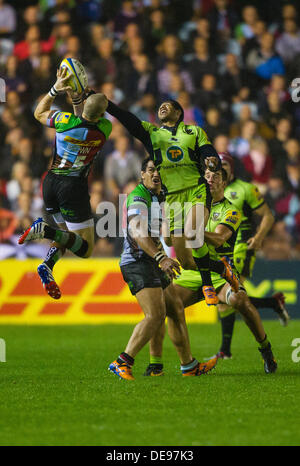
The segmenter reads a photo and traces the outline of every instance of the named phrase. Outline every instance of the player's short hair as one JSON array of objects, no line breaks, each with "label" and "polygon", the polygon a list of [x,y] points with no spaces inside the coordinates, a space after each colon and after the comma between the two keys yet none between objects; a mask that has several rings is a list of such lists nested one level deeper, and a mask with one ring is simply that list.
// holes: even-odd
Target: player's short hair
[{"label": "player's short hair", "polygon": [[107,107],[108,103],[108,101],[105,95],[101,93],[97,93],[95,94],[91,94],[86,100],[84,104],[83,113],[85,117],[89,120],[95,121],[101,117],[101,116],[105,111]]},{"label": "player's short hair", "polygon": [[164,102],[170,102],[175,109],[176,110],[181,111],[181,115],[179,117],[177,121],[179,123],[184,120],[184,111],[181,105],[176,101],[172,99],[169,99]]},{"label": "player's short hair", "polygon": [[149,156],[145,158],[142,163],[141,167],[141,171],[144,172],[147,170],[148,163],[152,160]]}]

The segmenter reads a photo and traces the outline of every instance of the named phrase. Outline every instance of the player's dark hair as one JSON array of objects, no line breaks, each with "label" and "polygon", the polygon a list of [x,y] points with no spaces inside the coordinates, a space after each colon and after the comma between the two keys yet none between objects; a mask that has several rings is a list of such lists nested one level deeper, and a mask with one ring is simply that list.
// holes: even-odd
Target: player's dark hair
[{"label": "player's dark hair", "polygon": [[142,163],[141,167],[141,171],[144,172],[148,169],[147,168],[149,161],[153,160],[148,156],[148,157],[145,158]]},{"label": "player's dark hair", "polygon": [[179,117],[177,121],[178,125],[182,120],[183,122],[184,116],[184,111],[181,105],[177,101],[170,99],[169,99],[164,102],[170,102],[175,109],[176,110],[181,111],[181,115]]}]

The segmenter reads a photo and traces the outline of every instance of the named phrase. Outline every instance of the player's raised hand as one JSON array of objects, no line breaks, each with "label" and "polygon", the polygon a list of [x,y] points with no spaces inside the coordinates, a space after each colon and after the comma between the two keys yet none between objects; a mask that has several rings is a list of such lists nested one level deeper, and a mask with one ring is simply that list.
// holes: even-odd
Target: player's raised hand
[{"label": "player's raised hand", "polygon": [[65,68],[59,68],[57,71],[57,79],[54,85],[55,88],[57,92],[63,93],[64,92],[72,91],[72,87],[67,85],[67,82],[70,78],[71,77],[67,75],[67,69]]},{"label": "player's raised hand", "polygon": [[169,277],[171,279],[175,279],[177,275],[180,275],[180,267],[179,262],[175,260],[166,256],[165,258],[161,260],[159,265],[162,271],[166,273]]}]

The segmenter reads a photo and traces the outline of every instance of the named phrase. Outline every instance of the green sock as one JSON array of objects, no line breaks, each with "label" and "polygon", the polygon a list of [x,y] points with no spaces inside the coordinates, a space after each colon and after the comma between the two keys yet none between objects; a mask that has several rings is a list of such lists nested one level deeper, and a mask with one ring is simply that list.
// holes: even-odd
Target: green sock
[{"label": "green sock", "polygon": [[150,355],[150,364],[162,364],[163,362],[163,361],[162,357],[156,356],[154,356]]},{"label": "green sock", "polygon": [[269,345],[269,341],[267,337],[267,335],[266,335],[263,341],[259,342],[260,348],[264,349],[265,348]]}]

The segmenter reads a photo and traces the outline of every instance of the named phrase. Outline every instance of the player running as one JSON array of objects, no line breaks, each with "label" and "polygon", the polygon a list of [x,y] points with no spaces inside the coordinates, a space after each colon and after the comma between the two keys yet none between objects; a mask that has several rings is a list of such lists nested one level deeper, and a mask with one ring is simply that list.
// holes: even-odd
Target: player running
[{"label": "player running", "polygon": [[[212,172],[207,170],[205,175],[209,185],[213,198],[212,208],[206,230],[205,237],[212,257],[216,259],[219,254],[224,254],[231,255],[233,251],[235,241],[242,218],[241,214],[224,196],[224,189],[226,185],[226,171],[223,169],[217,172]],[[212,277],[213,283],[218,293],[218,297],[221,303],[225,303],[233,307],[241,313],[246,323],[259,345],[259,350],[264,361],[264,369],[266,373],[271,373],[276,371],[277,365],[272,352],[271,346],[264,329],[259,313],[250,301],[242,285],[237,293],[233,292],[228,283],[217,274],[212,273]],[[174,287],[185,308],[203,299],[203,295],[199,294],[199,289],[201,285],[201,276],[197,271],[189,270],[183,270],[182,274],[175,280]],[[156,336],[151,340],[150,347],[151,354],[160,359],[162,355],[163,329],[160,329]],[[145,375],[159,375],[163,369],[160,361],[160,366],[156,368],[154,364],[150,364],[146,370]]]},{"label": "player running", "polygon": [[[52,274],[54,266],[63,255],[67,248],[79,257],[86,258],[91,255],[94,244],[94,223],[90,207],[87,177],[94,158],[110,135],[112,127],[111,122],[103,117],[108,102],[104,94],[93,94],[86,99],[83,106],[80,96],[72,102],[75,114],[51,110],[51,106],[58,93],[66,92],[72,89],[66,85],[68,79],[65,68],[58,70],[56,82],[47,95],[39,102],[34,114],[35,118],[42,124],[56,129],[55,148],[51,167],[43,182],[43,195],[46,211],[54,217],[58,230],[49,225],[41,218],[37,219],[19,238],[19,244],[29,241],[46,238],[53,241],[45,259],[38,267],[37,271],[45,289],[52,298],[57,299],[61,298],[61,292]],[[78,115],[82,111],[82,116]]]},{"label": "player running", "polygon": [[[126,207],[126,228],[123,251],[120,262],[121,272],[130,289],[131,293],[135,296],[145,315],[144,319],[136,325],[125,349],[116,360],[109,365],[109,370],[122,379],[133,380],[132,369],[136,355],[145,346],[161,327],[167,314],[171,339],[177,350],[181,363],[182,376],[200,376],[214,368],[218,358],[214,358],[206,363],[199,363],[191,354],[188,335],[182,303],[177,299],[171,282],[180,272],[180,267],[178,262],[166,256],[159,238],[162,221],[162,210],[160,204],[164,199],[161,189],[161,180],[157,169],[151,159],[147,158],[143,163],[141,172],[142,182],[128,195]],[[166,312],[166,298],[168,302],[168,312]]]},{"label": "player running", "polygon": [[[274,222],[274,218],[263,197],[256,186],[234,177],[234,158],[228,153],[219,153],[222,163],[222,167],[226,170],[228,182],[225,192],[225,196],[242,214],[242,220],[235,244],[233,256],[234,265],[239,273],[241,283],[244,283],[245,279],[251,277],[256,257],[256,251],[261,248],[264,239],[270,230]],[[222,343],[217,356],[226,359],[231,358],[231,344],[235,319],[235,310],[227,305],[221,304],[218,309],[221,320],[222,336]],[[284,305],[284,295],[281,293],[276,293],[273,297],[265,298],[258,298],[250,297],[252,304],[257,308],[272,308],[277,314],[282,325],[287,325],[289,317]],[[261,218],[256,233],[253,220],[254,216]]]},{"label": "player running", "polygon": [[[208,305],[217,304],[218,300],[211,279],[211,269],[226,278],[226,279],[237,292],[239,283],[225,257],[218,261],[210,260],[208,248],[203,239],[204,228],[208,220],[211,201],[211,196],[206,182],[203,176],[204,170],[208,165],[213,171],[220,167],[220,160],[217,153],[209,141],[203,129],[197,126],[183,124],[184,112],[178,101],[168,100],[161,104],[158,111],[158,117],[162,125],[160,128],[148,122],[141,121],[133,114],[118,107],[109,100],[107,111],[121,122],[131,134],[142,142],[159,171],[166,195],[167,216],[170,220],[171,241],[176,253],[176,256],[183,268],[188,269],[198,268],[203,282],[202,290]],[[186,253],[186,241],[190,246],[193,241],[193,257]],[[202,219],[202,226],[197,223]]]}]

